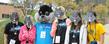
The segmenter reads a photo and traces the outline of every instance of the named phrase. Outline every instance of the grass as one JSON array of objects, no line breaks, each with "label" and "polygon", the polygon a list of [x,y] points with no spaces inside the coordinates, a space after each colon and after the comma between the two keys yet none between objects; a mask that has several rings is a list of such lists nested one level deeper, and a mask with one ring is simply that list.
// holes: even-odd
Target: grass
[{"label": "grass", "polygon": [[9,19],[1,19],[4,21],[0,21],[0,44],[4,44],[4,35],[3,37],[4,33],[4,28],[7,23],[10,22]]}]

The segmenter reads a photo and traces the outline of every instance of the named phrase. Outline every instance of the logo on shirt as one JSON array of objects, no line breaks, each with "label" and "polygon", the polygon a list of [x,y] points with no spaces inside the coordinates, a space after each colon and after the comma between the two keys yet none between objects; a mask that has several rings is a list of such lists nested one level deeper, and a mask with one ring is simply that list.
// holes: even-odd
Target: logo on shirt
[{"label": "logo on shirt", "polygon": [[66,23],[59,23],[61,24],[57,24],[60,26],[66,26]]},{"label": "logo on shirt", "polygon": [[16,31],[20,30],[20,26],[18,26],[11,28],[10,32],[11,31]]}]

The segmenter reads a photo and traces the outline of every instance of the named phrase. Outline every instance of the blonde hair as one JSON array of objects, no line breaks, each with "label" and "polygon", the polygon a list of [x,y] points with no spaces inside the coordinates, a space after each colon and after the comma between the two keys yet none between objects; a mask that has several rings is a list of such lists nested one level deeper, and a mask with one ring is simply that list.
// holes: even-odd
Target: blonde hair
[{"label": "blonde hair", "polygon": [[59,9],[63,11],[64,12],[65,12],[65,8],[63,6],[60,6],[56,8]]}]

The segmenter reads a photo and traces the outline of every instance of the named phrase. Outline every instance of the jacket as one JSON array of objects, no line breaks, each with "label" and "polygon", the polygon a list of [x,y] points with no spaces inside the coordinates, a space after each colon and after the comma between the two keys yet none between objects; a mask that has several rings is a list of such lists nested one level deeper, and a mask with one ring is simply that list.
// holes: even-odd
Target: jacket
[{"label": "jacket", "polygon": [[25,25],[23,26],[22,26],[20,30],[19,39],[21,42],[21,44],[26,44],[26,42],[27,40],[29,44],[34,44],[34,43],[36,32],[35,26],[32,26],[32,28],[28,30],[27,29],[26,25]]}]

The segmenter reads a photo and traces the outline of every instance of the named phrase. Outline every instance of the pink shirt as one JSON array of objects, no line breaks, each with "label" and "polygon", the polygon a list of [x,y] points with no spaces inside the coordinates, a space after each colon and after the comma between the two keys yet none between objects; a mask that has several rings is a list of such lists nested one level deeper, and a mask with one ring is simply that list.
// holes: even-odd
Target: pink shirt
[{"label": "pink shirt", "polygon": [[33,25],[31,29],[27,30],[27,29],[26,25],[23,25],[20,30],[19,37],[20,42],[21,40],[21,44],[26,44],[27,39],[29,43],[30,44],[34,44],[35,37],[36,33],[35,35],[36,31],[36,29]]}]

